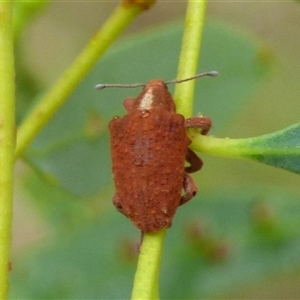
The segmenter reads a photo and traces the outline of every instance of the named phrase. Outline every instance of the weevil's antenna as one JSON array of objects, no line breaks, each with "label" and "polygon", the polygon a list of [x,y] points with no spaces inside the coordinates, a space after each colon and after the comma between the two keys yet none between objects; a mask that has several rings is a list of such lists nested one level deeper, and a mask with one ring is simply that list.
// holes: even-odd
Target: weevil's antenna
[{"label": "weevil's antenna", "polygon": [[[195,74],[197,75],[188,78],[176,80],[176,79],[163,82],[166,84],[176,83],[180,83],[188,81],[194,79],[207,76],[214,77],[218,76],[220,74],[216,71],[210,71],[210,72]],[[134,83],[136,84],[98,84],[94,87],[98,90],[100,90],[108,87],[111,88],[130,88],[143,87],[147,84],[138,83]]]},{"label": "weevil's antenna", "polygon": [[146,85],[141,83],[136,83],[134,84],[98,84],[94,87],[98,90],[100,90],[106,88],[130,88],[143,87]]},{"label": "weevil's antenna", "polygon": [[188,81],[194,79],[207,76],[214,77],[218,76],[220,74],[216,71],[211,71],[209,72],[201,73],[194,75],[194,76],[183,79],[181,79],[177,80],[177,79],[166,81],[165,84],[180,83]]}]

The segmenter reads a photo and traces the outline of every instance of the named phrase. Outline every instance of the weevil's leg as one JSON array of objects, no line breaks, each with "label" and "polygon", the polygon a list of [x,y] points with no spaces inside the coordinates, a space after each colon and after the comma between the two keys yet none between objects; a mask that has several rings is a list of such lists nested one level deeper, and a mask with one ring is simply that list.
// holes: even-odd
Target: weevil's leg
[{"label": "weevil's leg", "polygon": [[190,163],[190,166],[184,168],[187,173],[192,173],[197,171],[201,169],[202,168],[203,162],[198,156],[198,155],[189,148],[187,150],[186,157],[186,161]]},{"label": "weevil's leg", "polygon": [[112,201],[117,210],[121,213],[125,215],[124,210],[123,212],[123,208],[119,200],[119,198],[117,194],[118,193],[115,193],[112,199]]},{"label": "weevil's leg", "polygon": [[185,204],[187,202],[191,199],[196,195],[198,190],[196,185],[192,177],[187,173],[184,174],[183,188],[185,192],[185,194],[181,197],[180,204],[181,205]]},{"label": "weevil's leg", "polygon": [[[185,120],[185,127],[188,128],[190,127],[194,128],[198,128],[202,131],[201,132],[202,135],[206,135],[210,129],[212,125],[212,120],[208,117],[193,117]],[[185,168],[185,171],[189,173],[195,172],[201,169],[201,168],[203,164],[202,160],[190,149],[188,149],[187,152],[186,156],[186,160],[190,163],[190,166]]]},{"label": "weevil's leg", "polygon": [[188,128],[192,127],[193,128],[197,128],[201,130],[201,134],[204,135],[206,135],[212,126],[212,122],[210,118],[208,117],[192,117],[185,120],[185,127]]}]

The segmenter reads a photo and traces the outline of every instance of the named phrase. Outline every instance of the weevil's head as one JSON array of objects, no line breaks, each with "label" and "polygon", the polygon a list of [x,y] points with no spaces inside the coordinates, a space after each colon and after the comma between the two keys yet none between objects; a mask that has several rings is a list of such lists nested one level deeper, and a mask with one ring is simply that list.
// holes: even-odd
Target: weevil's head
[{"label": "weevil's head", "polygon": [[167,87],[162,80],[156,79],[148,82],[142,91],[136,99],[129,98],[125,100],[125,107],[130,110],[137,109],[143,112],[150,111],[153,109],[163,109],[169,112],[175,112],[175,103],[172,96],[169,92]]}]

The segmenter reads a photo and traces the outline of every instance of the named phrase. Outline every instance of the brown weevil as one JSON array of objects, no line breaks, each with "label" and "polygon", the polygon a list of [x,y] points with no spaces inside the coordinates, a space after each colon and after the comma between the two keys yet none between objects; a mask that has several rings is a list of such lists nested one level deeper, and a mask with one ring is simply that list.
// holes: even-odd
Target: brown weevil
[{"label": "brown weevil", "polygon": [[[97,90],[107,87],[131,87],[144,86],[143,90],[136,99],[128,98],[124,100],[124,106],[128,113],[123,117],[114,117],[109,124],[112,164],[116,192],[113,198],[113,203],[118,210],[127,217],[143,232],[155,232],[165,227],[170,227],[177,208],[188,201],[196,195],[197,188],[192,178],[188,173],[197,172],[202,166],[202,160],[188,147],[191,142],[184,130],[188,127],[200,128],[201,134],[205,135],[211,127],[211,120],[207,117],[193,117],[185,120],[183,116],[176,113],[175,103],[167,88],[167,83],[177,83],[204,76],[216,76],[218,72],[203,73],[187,79],[165,82],[159,79],[149,81],[146,85],[139,84],[129,85],[100,84],[96,86]],[[185,160],[191,165],[185,167]],[[182,188],[185,193],[182,195]]]}]

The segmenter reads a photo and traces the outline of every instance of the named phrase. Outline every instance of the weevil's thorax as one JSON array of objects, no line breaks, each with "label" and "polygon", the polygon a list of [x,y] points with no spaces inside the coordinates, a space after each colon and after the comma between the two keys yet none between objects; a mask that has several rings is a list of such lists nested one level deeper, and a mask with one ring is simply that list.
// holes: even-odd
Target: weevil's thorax
[{"label": "weevil's thorax", "polygon": [[167,112],[175,112],[175,104],[173,99],[166,86],[162,80],[157,79],[149,81],[143,90],[136,99],[132,102],[132,106],[131,111],[151,112],[151,110],[164,110]]}]

